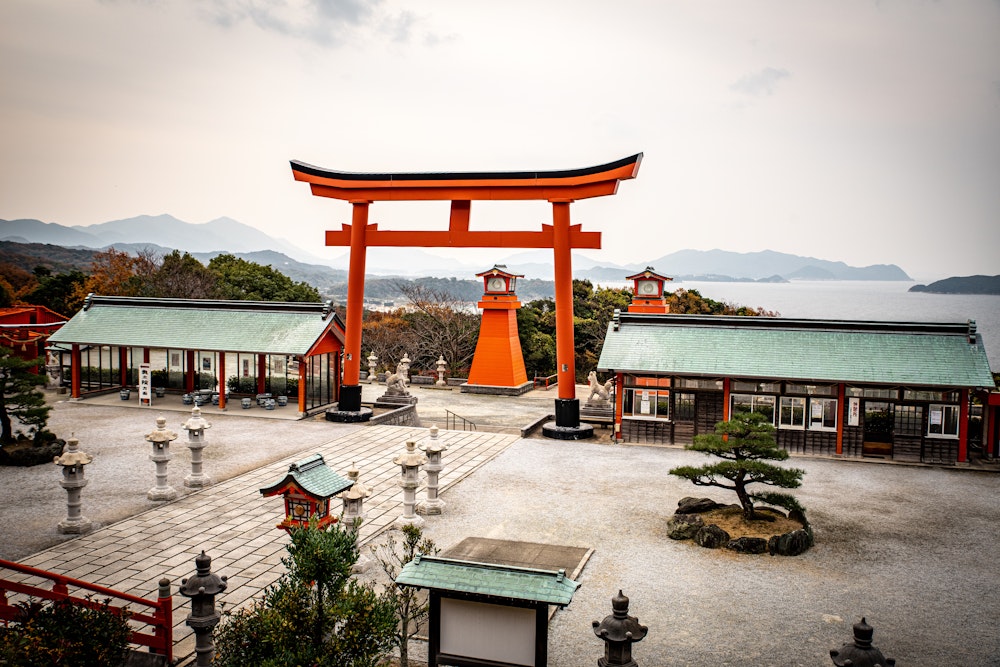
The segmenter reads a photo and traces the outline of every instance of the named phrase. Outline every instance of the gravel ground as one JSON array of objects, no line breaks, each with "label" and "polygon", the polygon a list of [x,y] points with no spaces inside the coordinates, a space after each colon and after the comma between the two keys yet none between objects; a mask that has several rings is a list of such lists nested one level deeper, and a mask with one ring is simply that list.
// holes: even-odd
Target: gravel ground
[{"label": "gravel ground", "polygon": [[[676,665],[788,666],[832,664],[828,651],[852,640],[851,626],[864,615],[875,630],[875,645],[902,666],[1000,665],[1000,643],[992,621],[1000,615],[994,559],[1000,543],[996,528],[1000,513],[995,498],[1000,475],[975,471],[797,458],[790,463],[807,471],[797,495],[814,525],[817,545],[797,558],[739,555],[723,550],[714,551],[666,538],[665,522],[682,496],[699,495],[730,503],[735,499],[720,489],[697,488],[667,473],[672,466],[705,461],[704,456],[678,449],[522,440],[445,494],[445,515],[427,518],[425,534],[446,549],[469,535],[595,548],[573,602],[555,615],[550,625],[549,667],[574,667],[595,664],[604,646],[593,634],[591,623],[611,613],[611,598],[621,588],[631,600],[630,613],[650,628],[647,638],[634,646],[634,659],[645,667]],[[426,645],[416,642],[413,649],[423,655]]]}]

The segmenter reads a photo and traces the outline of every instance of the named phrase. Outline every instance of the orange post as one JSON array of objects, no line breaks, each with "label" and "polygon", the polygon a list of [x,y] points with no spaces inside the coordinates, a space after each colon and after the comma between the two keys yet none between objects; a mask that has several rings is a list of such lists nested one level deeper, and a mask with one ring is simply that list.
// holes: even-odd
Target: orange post
[{"label": "orange post", "polygon": [[220,411],[226,409],[226,388],[225,353],[224,351],[219,353],[218,372],[219,392],[219,401],[218,408]]},{"label": "orange post", "polygon": [[563,399],[575,399],[575,355],[573,321],[573,299],[571,254],[569,240],[569,230],[570,224],[569,201],[553,201],[553,232],[556,344],[558,387],[558,398]]},{"label": "orange post", "polygon": [[351,201],[353,207],[352,216],[346,319],[343,382],[339,404],[340,411],[354,412],[361,411],[360,371],[364,286],[366,259],[366,237],[369,200]]}]

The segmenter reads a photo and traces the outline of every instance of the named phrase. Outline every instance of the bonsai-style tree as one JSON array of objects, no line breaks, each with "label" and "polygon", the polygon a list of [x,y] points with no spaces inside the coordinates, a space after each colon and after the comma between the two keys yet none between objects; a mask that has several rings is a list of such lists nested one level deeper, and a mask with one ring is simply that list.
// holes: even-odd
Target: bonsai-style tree
[{"label": "bonsai-style tree", "polygon": [[[383,546],[372,546],[372,552],[383,570],[393,583],[403,567],[418,555],[436,555],[439,550],[432,540],[422,537],[422,529],[412,525],[405,525],[402,529],[403,534],[402,553],[398,553],[396,539],[391,534]],[[418,591],[414,587],[390,585],[386,591],[395,606],[398,624],[395,640],[400,652],[400,667],[409,667],[408,652],[409,639],[417,632],[419,622],[427,616],[430,603],[420,600]]]},{"label": "bonsai-style tree", "polygon": [[10,348],[0,347],[0,445],[10,445],[16,441],[18,429],[15,427],[14,420],[29,428],[30,435],[35,436],[44,431],[51,408],[45,404],[44,394],[37,388],[45,380],[31,370],[44,365],[44,358],[26,360],[19,357]]},{"label": "bonsai-style tree", "polygon": [[225,667],[243,667],[247,665],[266,665],[270,667],[377,667],[393,647],[396,622],[394,604],[388,596],[376,594],[371,584],[360,584],[349,575],[359,555],[355,532],[336,523],[320,530],[313,521],[309,526],[291,529],[291,542],[286,546],[289,556],[281,560],[287,571],[251,606],[226,614],[216,633],[216,664]]},{"label": "bonsai-style tree", "polygon": [[791,509],[802,509],[792,496],[775,492],[756,494],[749,493],[747,487],[752,484],[762,484],[782,488],[796,488],[800,485],[804,470],[776,466],[766,462],[788,459],[788,452],[777,447],[774,435],[774,426],[768,422],[765,415],[754,412],[738,412],[728,421],[717,422],[714,433],[695,436],[693,444],[684,447],[724,460],[700,466],[683,466],[670,469],[670,474],[686,479],[699,486],[713,486],[736,492],[746,520],[756,519],[753,501],[757,499]]}]

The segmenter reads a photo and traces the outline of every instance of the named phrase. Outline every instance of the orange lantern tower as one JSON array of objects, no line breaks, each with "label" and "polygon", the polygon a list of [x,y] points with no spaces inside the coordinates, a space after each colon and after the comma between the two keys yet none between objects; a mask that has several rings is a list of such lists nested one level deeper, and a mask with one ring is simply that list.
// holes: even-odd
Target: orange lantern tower
[{"label": "orange lantern tower", "polygon": [[[361,407],[361,339],[366,251],[370,246],[420,247],[531,248],[552,248],[554,268],[558,396],[555,407],[555,421],[543,426],[543,435],[561,439],[578,439],[592,436],[593,427],[579,422],[579,401],[575,395],[575,375],[571,249],[600,249],[600,232],[584,232],[579,225],[570,225],[570,206],[575,200],[616,194],[620,180],[636,178],[642,157],[640,153],[610,163],[577,169],[546,171],[424,173],[364,173],[335,171],[292,160],[291,167],[295,179],[309,184],[313,195],[351,202],[352,223],[326,232],[326,246],[350,246],[343,376],[336,413],[327,410],[328,421],[365,421],[371,418],[372,410]],[[552,206],[552,225],[543,224],[540,231],[472,231],[469,226],[472,200],[523,200],[548,201]],[[382,230],[368,222],[370,205],[377,201],[451,201],[448,230]]]},{"label": "orange lantern tower", "polygon": [[669,313],[669,306],[665,298],[665,283],[674,279],[657,274],[652,267],[648,267],[643,271],[625,278],[633,281],[633,299],[628,308],[629,313],[644,313],[665,314]]},{"label": "orange lantern tower", "polygon": [[477,306],[483,311],[478,341],[467,383],[462,386],[462,393],[484,393],[510,395],[521,395],[533,387],[527,378],[518,332],[516,313],[521,304],[516,297],[516,279],[524,276],[508,272],[505,265],[495,265],[491,270],[476,274],[484,280],[484,294]]}]

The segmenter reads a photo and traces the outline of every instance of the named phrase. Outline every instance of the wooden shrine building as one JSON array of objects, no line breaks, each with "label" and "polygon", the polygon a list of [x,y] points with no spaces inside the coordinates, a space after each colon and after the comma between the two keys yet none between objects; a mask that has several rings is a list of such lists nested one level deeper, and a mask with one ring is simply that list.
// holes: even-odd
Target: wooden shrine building
[{"label": "wooden shrine building", "polygon": [[[67,318],[43,306],[31,305],[18,305],[0,309],[0,346],[13,350],[15,355],[26,360],[37,359],[44,356],[49,337],[65,323]],[[35,372],[42,372],[39,368]]]},{"label": "wooden shrine building", "polygon": [[288,396],[301,416],[337,402],[340,384],[340,358],[344,340],[344,325],[329,303],[311,303],[170,299],[89,295],[82,309],[49,339],[49,352],[58,356],[73,399],[137,385],[140,367],[148,363],[154,386],[181,393],[212,389],[219,393],[219,408],[225,410],[227,395],[271,394]]},{"label": "wooden shrine building", "polygon": [[968,461],[970,396],[995,388],[983,342],[973,323],[869,322],[753,317],[618,313],[609,325],[598,368],[616,376],[615,433],[620,442],[686,444],[696,435],[713,432],[714,424],[743,409],[766,414],[775,427],[778,445],[794,453],[856,457],[869,456],[928,463],[959,463]]}]

